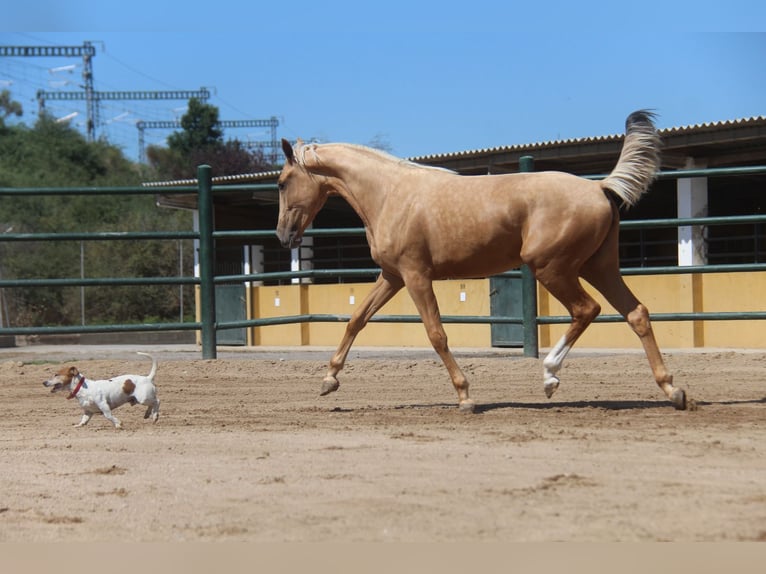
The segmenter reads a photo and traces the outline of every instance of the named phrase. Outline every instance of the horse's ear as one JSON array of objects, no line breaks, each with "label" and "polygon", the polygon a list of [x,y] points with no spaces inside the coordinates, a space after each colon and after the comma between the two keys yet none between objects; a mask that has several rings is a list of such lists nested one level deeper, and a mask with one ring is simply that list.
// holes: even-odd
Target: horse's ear
[{"label": "horse's ear", "polygon": [[286,159],[287,159],[287,162],[291,164],[294,163],[294,154],[293,149],[290,143],[287,139],[283,138],[281,141],[282,145],[282,149]]}]

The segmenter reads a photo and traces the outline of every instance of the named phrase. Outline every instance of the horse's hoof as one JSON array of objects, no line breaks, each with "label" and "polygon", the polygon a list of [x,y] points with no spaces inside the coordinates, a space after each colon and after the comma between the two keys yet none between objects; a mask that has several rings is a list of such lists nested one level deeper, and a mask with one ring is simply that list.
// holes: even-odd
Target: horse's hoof
[{"label": "horse's hoof", "polygon": [[551,398],[554,393],[559,387],[560,381],[557,377],[553,376],[549,378],[544,382],[544,390],[547,398]]},{"label": "horse's hoof", "polygon": [[[676,410],[687,410],[687,408],[692,411],[691,405],[687,403],[686,392],[682,389],[675,389],[671,395],[670,400]],[[690,401],[690,403],[694,403],[694,401]]]},{"label": "horse's hoof", "polygon": [[335,377],[329,376],[323,380],[320,396],[324,396],[335,391],[337,391],[340,385],[338,381]]},{"label": "horse's hoof", "polygon": [[459,411],[463,413],[471,414],[475,412],[476,405],[474,401],[470,399],[466,399],[459,403]]}]

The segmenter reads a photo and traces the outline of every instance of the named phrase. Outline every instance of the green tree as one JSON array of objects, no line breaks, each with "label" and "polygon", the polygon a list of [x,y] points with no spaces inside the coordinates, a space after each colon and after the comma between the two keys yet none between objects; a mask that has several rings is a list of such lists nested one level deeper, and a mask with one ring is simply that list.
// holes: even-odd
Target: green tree
[{"label": "green tree", "polygon": [[90,143],[76,130],[64,123],[58,123],[50,116],[42,115],[31,129],[23,125],[7,127],[0,138],[0,186],[16,187],[35,186],[50,187],[72,185],[131,185],[141,182],[141,171],[137,166],[126,159],[120,149],[101,141]]},{"label": "green tree", "polygon": [[[136,185],[147,178],[142,167],[127,160],[120,149],[102,141],[90,143],[76,130],[43,115],[32,129],[23,125],[8,126],[0,130],[0,187],[120,186]],[[174,240],[144,242],[110,241],[0,242],[0,272],[4,278],[72,278],[80,276],[83,253],[85,277],[134,277],[177,275],[180,265],[191,274],[193,251],[190,240],[181,246]],[[153,196],[128,194],[101,196],[17,196],[0,198],[0,231],[24,232],[159,231],[189,230],[192,226],[189,212],[156,209]],[[194,295],[190,287],[185,287],[184,303],[187,309],[180,309],[180,290],[174,286],[126,287],[85,288],[85,314],[87,323],[122,322],[145,322],[149,320],[177,320],[181,314],[191,315]],[[62,288],[17,288],[4,290],[11,324],[24,326],[80,323],[80,287]],[[181,251],[184,261],[179,262]]]},{"label": "green tree", "polygon": [[188,108],[181,120],[182,131],[173,133],[168,139],[168,148],[188,157],[195,151],[214,149],[223,143],[223,133],[219,126],[219,111],[217,107],[203,102],[196,98],[190,98]]},{"label": "green tree", "polygon": [[197,166],[201,164],[208,164],[212,166],[214,176],[247,173],[262,171],[272,168],[265,160],[262,152],[249,150],[238,140],[224,141],[219,119],[219,112],[217,107],[193,98],[189,100],[187,113],[181,118],[182,131],[175,132],[167,138],[168,147],[150,146],[147,151],[147,158],[158,180],[195,178]]},{"label": "green tree", "polygon": [[4,126],[5,119],[13,115],[19,117],[23,114],[23,109],[20,103],[11,99],[11,95],[9,90],[2,90],[0,93],[0,127]]},{"label": "green tree", "polygon": [[260,172],[270,168],[260,150],[253,151],[248,149],[238,140],[229,140],[219,146],[195,152],[191,156],[192,163],[195,167],[201,164],[207,164],[211,166],[214,175],[231,175]]}]

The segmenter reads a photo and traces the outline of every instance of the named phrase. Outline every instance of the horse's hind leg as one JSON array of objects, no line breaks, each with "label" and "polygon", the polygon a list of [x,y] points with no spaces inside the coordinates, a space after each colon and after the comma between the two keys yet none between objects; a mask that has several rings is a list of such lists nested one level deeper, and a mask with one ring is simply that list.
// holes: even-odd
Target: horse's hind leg
[{"label": "horse's hind leg", "polygon": [[353,313],[347,325],[343,338],[330,362],[329,370],[323,381],[320,397],[339,389],[337,375],[343,368],[349,351],[357,335],[369,321],[371,317],[405,285],[401,278],[389,275],[383,272],[378,278],[372,290],[362,302],[358,309]]},{"label": "horse's hind leg", "polygon": [[641,342],[653,373],[655,380],[676,409],[683,410],[687,408],[687,399],[684,390],[677,388],[673,385],[673,377],[667,370],[653,332],[648,309],[637,299],[627,286],[621,277],[616,256],[611,260],[601,262],[597,256],[586,264],[583,270],[583,277],[602,293],[607,300],[626,320]]},{"label": "horse's hind leg", "polygon": [[656,382],[677,410],[683,410],[687,408],[687,402],[685,392],[673,385],[673,377],[667,370],[653,332],[648,309],[636,298],[624,282],[621,276],[617,273],[610,275],[598,275],[590,274],[585,278],[596,287],[616,310],[625,318],[632,329],[640,339],[654,376]]},{"label": "horse's hind leg", "polygon": [[557,389],[560,381],[557,375],[563,364],[565,358],[577,340],[589,325],[600,313],[600,306],[582,287],[575,273],[568,269],[560,269],[549,266],[544,269],[537,271],[536,276],[549,292],[565,306],[572,318],[572,322],[565,333],[546,357],[543,362],[544,370],[544,391],[549,399]]}]

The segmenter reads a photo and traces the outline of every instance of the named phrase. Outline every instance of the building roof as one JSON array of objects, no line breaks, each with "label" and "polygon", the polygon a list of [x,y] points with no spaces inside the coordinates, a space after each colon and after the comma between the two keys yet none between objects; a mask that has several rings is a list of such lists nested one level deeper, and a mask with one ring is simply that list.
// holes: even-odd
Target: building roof
[{"label": "building roof", "polygon": [[[448,168],[465,175],[518,172],[519,157],[533,155],[536,171],[555,170],[584,175],[608,173],[614,165],[621,149],[624,134],[607,135],[519,144],[412,157],[407,159],[418,163]],[[766,164],[766,115],[747,118],[711,122],[660,129],[659,133],[663,141],[662,169],[679,169],[685,167],[689,158],[694,158],[699,167]],[[217,177],[212,180],[214,184],[222,185],[242,183],[275,183],[280,171],[266,172]],[[196,206],[196,196],[160,195],[159,203],[166,206],[192,208]],[[253,202],[274,203],[276,194],[234,194],[238,199],[236,203]],[[169,182],[152,182],[143,185],[153,187],[197,185],[196,178]]]},{"label": "building roof", "polygon": [[[408,158],[412,161],[430,163],[436,161],[446,160],[456,157],[465,157],[506,151],[519,150],[530,152],[536,149],[541,149],[571,145],[621,142],[624,137],[623,133],[609,135],[546,141],[540,142],[486,148],[420,156]],[[745,127],[753,125],[766,125],[766,115],[748,118],[730,120],[667,128],[658,130],[659,135],[664,139],[670,136],[675,136],[683,134],[699,134],[709,132],[716,132],[733,127]]]},{"label": "building roof", "polygon": [[[416,157],[411,159],[416,162],[447,167],[462,173],[497,173],[518,171],[518,158],[525,155],[534,156],[537,170],[552,169],[580,174],[598,173],[610,170],[621,147],[625,134],[608,135],[520,144]],[[687,157],[694,157],[714,168],[714,163],[719,164],[743,160],[743,147],[759,147],[756,161],[766,162],[766,116],[755,117],[675,127],[658,130],[663,142],[663,169],[677,169],[685,166]]]}]

